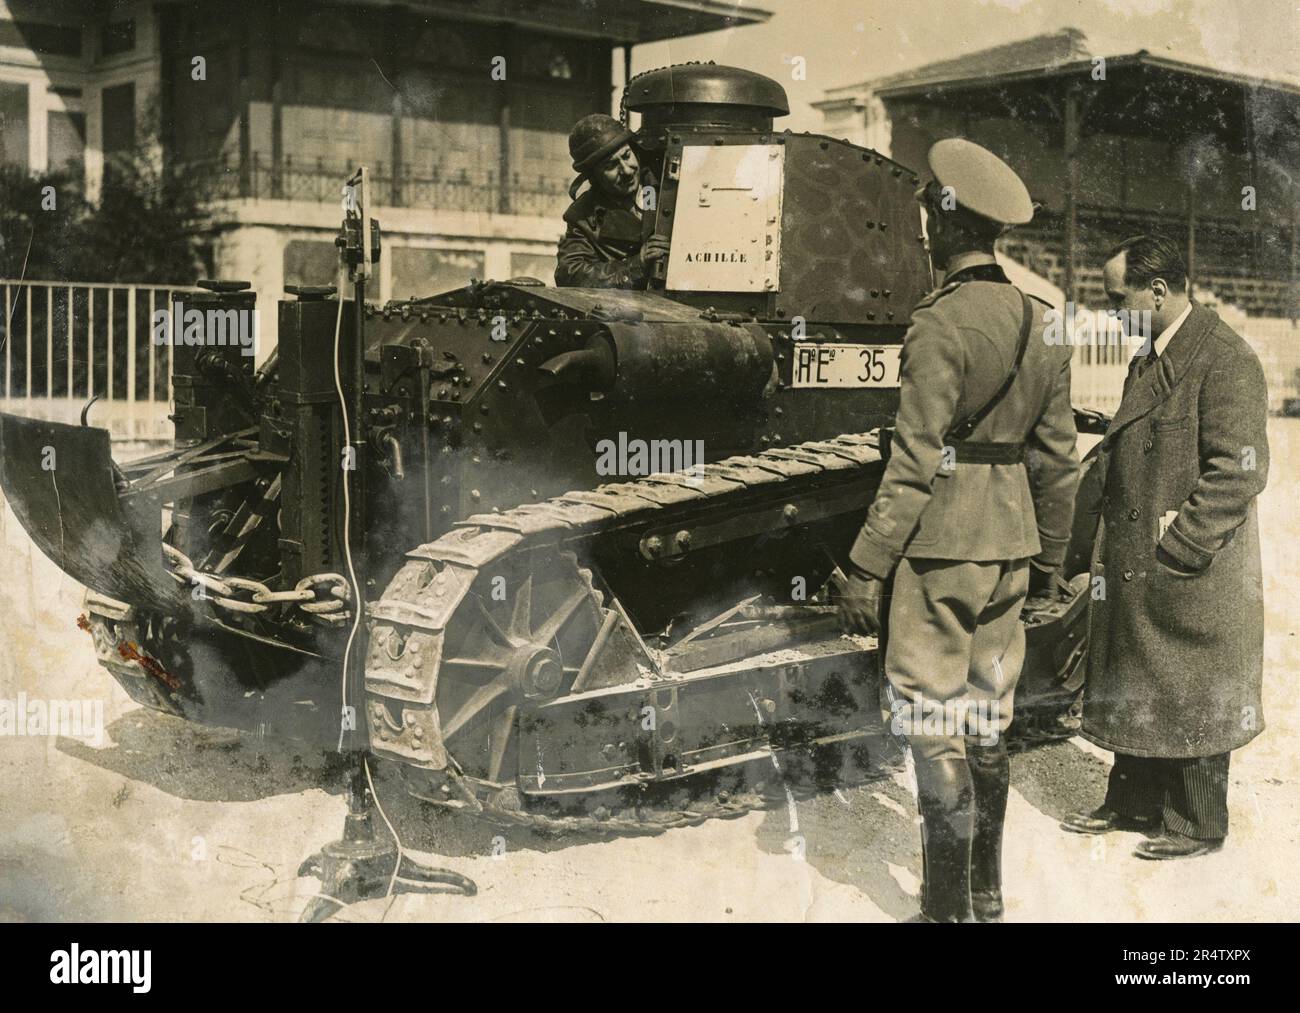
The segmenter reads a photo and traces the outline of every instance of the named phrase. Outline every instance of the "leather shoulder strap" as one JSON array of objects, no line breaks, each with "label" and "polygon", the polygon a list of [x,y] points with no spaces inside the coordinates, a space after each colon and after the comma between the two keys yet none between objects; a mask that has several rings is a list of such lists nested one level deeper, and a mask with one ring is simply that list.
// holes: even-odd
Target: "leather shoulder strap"
[{"label": "leather shoulder strap", "polygon": [[981,421],[998,405],[1008,392],[1018,374],[1027,348],[1033,320],[1033,310],[1028,296],[1020,292],[1022,303],[1022,322],[1019,334],[1017,352],[1010,372],[1000,387],[986,403],[976,412],[968,417],[951,430],[947,436],[951,439],[963,440],[968,438]]},{"label": "leather shoulder strap", "polygon": [[928,293],[914,305],[913,311],[930,306],[944,296],[956,291],[960,288],[962,282],[959,281],[946,284]]}]

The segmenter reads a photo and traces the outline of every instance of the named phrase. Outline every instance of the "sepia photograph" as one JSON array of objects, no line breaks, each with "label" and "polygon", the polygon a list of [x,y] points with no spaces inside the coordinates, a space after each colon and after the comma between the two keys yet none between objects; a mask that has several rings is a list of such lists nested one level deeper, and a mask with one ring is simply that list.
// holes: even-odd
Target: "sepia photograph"
[{"label": "sepia photograph", "polygon": [[[890,948],[911,942],[893,923],[1030,923],[1087,943],[1088,984],[1250,985],[1252,926],[1300,921],[1300,323],[1300,11],[1285,0],[0,0],[0,921],[34,944],[33,980],[144,992],[182,973],[159,926],[265,924],[306,960],[294,923],[866,924]],[[971,945],[990,962],[1008,946],[985,934]],[[138,936],[68,932],[112,923]]]}]

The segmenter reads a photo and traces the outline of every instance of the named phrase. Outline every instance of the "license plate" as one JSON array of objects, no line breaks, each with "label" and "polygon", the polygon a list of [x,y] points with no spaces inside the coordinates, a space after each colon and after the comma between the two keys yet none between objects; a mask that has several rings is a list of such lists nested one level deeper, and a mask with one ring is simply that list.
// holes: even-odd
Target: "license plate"
[{"label": "license plate", "polygon": [[792,386],[796,388],[891,388],[900,387],[901,345],[815,344],[800,344],[795,346]]}]

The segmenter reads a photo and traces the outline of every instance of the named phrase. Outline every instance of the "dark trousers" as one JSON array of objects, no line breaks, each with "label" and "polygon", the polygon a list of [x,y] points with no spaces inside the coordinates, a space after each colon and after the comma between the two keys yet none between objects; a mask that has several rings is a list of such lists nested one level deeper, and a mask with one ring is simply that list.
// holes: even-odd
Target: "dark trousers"
[{"label": "dark trousers", "polygon": [[1186,759],[1145,758],[1116,753],[1114,765],[1110,774],[1105,805],[1122,815],[1138,818],[1161,817],[1165,829],[1197,840],[1218,840],[1226,837],[1228,826],[1227,802],[1229,753]]}]

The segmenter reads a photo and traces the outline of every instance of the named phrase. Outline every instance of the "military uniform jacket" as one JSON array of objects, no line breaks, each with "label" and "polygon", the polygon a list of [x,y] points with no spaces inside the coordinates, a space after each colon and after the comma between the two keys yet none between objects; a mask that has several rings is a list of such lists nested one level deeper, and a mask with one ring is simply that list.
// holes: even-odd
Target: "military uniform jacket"
[{"label": "military uniform jacket", "polygon": [[1069,541],[1078,471],[1077,436],[1070,399],[1070,347],[1043,341],[1046,305],[1030,298],[1033,320],[1020,372],[1004,397],[967,438],[974,442],[1027,443],[1025,463],[951,463],[953,453],[945,438],[952,428],[977,411],[996,393],[1014,364],[1023,317],[1022,295],[995,265],[981,265],[953,276],[1000,279],[956,281],[927,296],[916,308],[902,348],[900,404],[889,457],[881,483],[850,556],[854,564],[874,576],[885,578],[900,557],[988,562],[1033,557],[1043,566],[1060,566]]},{"label": "military uniform jacket", "polygon": [[633,211],[610,205],[603,192],[592,185],[576,199],[564,214],[566,231],[558,246],[555,278],[557,286],[570,287],[645,289],[647,282],[647,272],[639,257],[642,240],[642,222]]},{"label": "military uniform jacket", "polygon": [[1244,745],[1264,727],[1261,698],[1264,621],[1256,497],[1264,489],[1268,473],[1267,394],[1261,363],[1246,342],[1207,308],[1196,305],[1155,363],[1138,376],[1137,361],[1130,368],[1121,403],[1103,441],[1096,466],[1102,469],[1101,532],[1096,543],[1087,676],[1082,716],[1084,736],[1104,748],[1136,756],[1178,758],[1215,755]]}]

